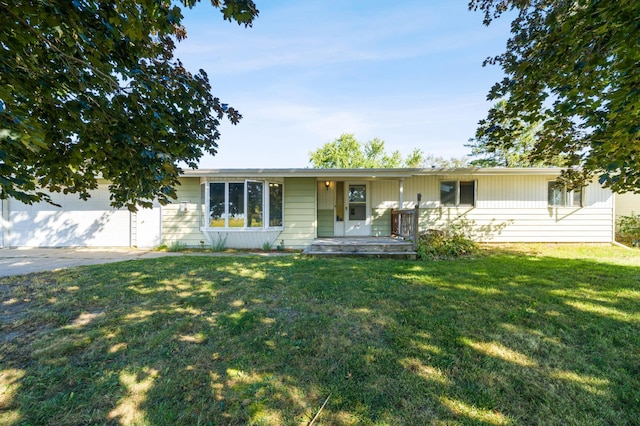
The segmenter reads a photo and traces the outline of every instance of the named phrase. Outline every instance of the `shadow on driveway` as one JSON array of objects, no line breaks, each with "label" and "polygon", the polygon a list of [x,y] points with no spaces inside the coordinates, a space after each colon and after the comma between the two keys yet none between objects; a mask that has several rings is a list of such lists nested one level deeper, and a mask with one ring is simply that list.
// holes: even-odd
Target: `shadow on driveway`
[{"label": "shadow on driveway", "polygon": [[0,277],[47,271],[84,265],[101,264],[139,259],[145,259],[169,256],[182,255],[182,253],[162,252],[141,249],[119,248],[83,248],[22,248],[0,249]]}]

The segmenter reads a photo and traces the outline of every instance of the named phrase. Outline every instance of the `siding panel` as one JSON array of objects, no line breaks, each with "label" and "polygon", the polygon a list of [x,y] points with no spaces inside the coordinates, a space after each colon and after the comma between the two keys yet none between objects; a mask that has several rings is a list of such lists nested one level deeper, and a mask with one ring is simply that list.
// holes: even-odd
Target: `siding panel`
[{"label": "siding panel", "polygon": [[315,178],[285,178],[284,205],[284,229],[278,237],[278,241],[283,240],[286,248],[303,249],[310,245],[316,237],[316,194],[317,182]]},{"label": "siding panel", "polygon": [[[207,240],[204,234],[200,229],[201,214],[203,207],[201,198],[200,183],[199,178],[180,178],[181,185],[176,187],[177,199],[172,203],[162,207],[162,240],[164,244],[169,244],[178,241],[192,247],[196,247],[200,246],[201,242]],[[180,207],[182,202],[188,201],[187,211],[181,211]]]}]

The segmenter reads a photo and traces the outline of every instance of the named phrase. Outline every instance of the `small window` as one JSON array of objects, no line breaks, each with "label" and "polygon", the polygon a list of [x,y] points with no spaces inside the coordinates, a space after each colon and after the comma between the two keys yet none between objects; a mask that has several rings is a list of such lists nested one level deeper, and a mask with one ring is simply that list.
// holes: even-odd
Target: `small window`
[{"label": "small window", "polygon": [[577,188],[573,190],[567,190],[566,186],[559,186],[557,182],[551,180],[548,184],[548,205],[554,207],[582,207],[583,203],[582,196],[583,193],[582,188]]},{"label": "small window", "polygon": [[458,206],[475,206],[476,182],[474,181],[440,181],[440,204],[443,206],[453,207]]},{"label": "small window", "polygon": [[462,180],[459,184],[460,196],[459,205],[466,206],[475,206],[475,181],[469,181],[463,182]]}]

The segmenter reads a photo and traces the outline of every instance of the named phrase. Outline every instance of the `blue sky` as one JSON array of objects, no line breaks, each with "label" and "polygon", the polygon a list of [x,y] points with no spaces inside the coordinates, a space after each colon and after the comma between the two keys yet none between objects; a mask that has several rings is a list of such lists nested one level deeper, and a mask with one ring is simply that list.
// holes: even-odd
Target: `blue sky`
[{"label": "blue sky", "polygon": [[469,150],[463,145],[473,136],[478,121],[485,116],[490,104],[485,98],[492,85],[503,77],[498,66],[482,67],[483,59],[503,52],[509,32],[509,21],[503,18],[486,27],[482,25],[482,14],[468,11],[466,0],[379,1],[375,0],[255,0],[261,13],[250,29],[222,20],[221,14],[204,0],[192,10],[183,10],[188,38],[179,44],[175,55],[191,70],[205,69],[210,78],[213,94],[239,110],[245,116],[238,125],[222,124],[218,155],[206,156],[200,163],[201,168],[271,168],[308,167],[309,153],[345,133],[353,133],[362,143],[377,137],[386,142],[387,150],[399,150],[404,156],[417,147],[425,153],[447,158],[465,156]]}]

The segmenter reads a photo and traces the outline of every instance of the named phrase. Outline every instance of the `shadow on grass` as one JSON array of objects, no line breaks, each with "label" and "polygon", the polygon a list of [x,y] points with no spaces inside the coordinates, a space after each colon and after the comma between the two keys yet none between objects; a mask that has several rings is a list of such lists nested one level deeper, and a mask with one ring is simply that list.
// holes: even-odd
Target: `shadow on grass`
[{"label": "shadow on grass", "polygon": [[0,280],[2,299],[0,395],[0,424],[307,424],[327,400],[319,418],[321,424],[425,424],[436,423],[493,424],[633,424],[637,419],[640,393],[640,267],[503,252],[474,260],[428,263],[349,259],[180,257],[114,264]]}]

